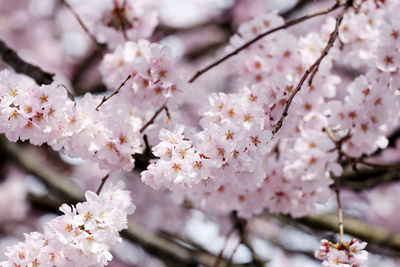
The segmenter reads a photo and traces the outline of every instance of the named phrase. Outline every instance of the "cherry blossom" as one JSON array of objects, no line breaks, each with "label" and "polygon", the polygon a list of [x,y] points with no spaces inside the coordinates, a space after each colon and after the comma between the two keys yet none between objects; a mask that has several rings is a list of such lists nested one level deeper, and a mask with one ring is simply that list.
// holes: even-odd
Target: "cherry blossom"
[{"label": "cherry blossom", "polygon": [[47,223],[44,227],[44,233],[33,232],[29,234],[25,234],[25,241],[7,248],[6,255],[8,260],[0,263],[1,266],[68,266],[75,265],[88,266],[97,265],[102,266],[107,265],[108,261],[112,260],[112,256],[109,251],[112,246],[121,241],[119,234],[120,231],[127,228],[127,215],[133,213],[135,207],[131,202],[130,192],[123,190],[124,185],[121,183],[114,185],[109,184],[104,187],[102,192],[98,195],[91,191],[85,192],[86,202],[78,203],[75,208],[64,204],[60,207],[60,211],[65,214],[55,218]]},{"label": "cherry blossom", "polygon": [[[156,43],[151,43],[146,40],[140,40],[136,42],[127,42],[117,47],[114,53],[106,54],[100,67],[105,84],[111,89],[115,90],[128,75],[132,77],[120,91],[120,98],[124,98],[134,110],[135,116],[148,120],[158,108],[168,101],[169,106],[173,107],[177,100],[177,96],[179,92],[183,91],[185,84],[182,75],[182,71],[177,70],[174,66],[177,62],[176,58],[172,56],[170,48]],[[114,101],[111,98],[110,102]]]},{"label": "cherry blossom", "polygon": [[323,239],[320,243],[321,243],[320,249],[315,252],[315,257],[318,259],[323,260],[322,265],[326,267],[337,266],[347,267],[358,266],[364,266],[368,258],[368,252],[364,250],[367,245],[366,241],[361,243],[356,239],[352,239],[350,243],[345,243],[335,244],[327,240]]}]

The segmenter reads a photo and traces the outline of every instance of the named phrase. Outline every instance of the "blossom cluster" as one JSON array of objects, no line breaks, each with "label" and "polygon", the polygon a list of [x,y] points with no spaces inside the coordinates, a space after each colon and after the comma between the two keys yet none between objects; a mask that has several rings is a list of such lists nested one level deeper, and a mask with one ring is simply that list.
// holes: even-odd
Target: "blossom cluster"
[{"label": "blossom cluster", "polygon": [[6,255],[8,260],[0,263],[3,267],[14,266],[90,266],[94,265],[99,266],[104,266],[113,258],[109,251],[112,246],[121,241],[119,235],[119,231],[127,228],[127,215],[134,212],[135,206],[131,203],[131,199],[129,191],[123,190],[123,185],[121,182],[114,185],[107,185],[99,195],[91,191],[85,192],[86,202],[78,203],[75,208],[64,204],[59,208],[65,214],[55,218],[45,224],[43,233],[33,232],[29,234],[25,234],[25,241],[7,248]]},{"label": "blossom cluster", "polygon": [[[271,139],[271,131],[265,128],[264,104],[267,103],[264,86],[258,85],[243,90],[236,94],[214,94],[210,96],[210,106],[205,109],[201,123],[205,130],[194,135],[191,141],[183,135],[184,127],[179,125],[173,132],[164,129],[160,131],[160,143],[153,148],[153,153],[160,158],[149,166],[142,174],[142,181],[157,189],[162,186],[172,190],[185,190],[188,198],[194,201],[202,208],[223,211],[237,210],[240,216],[249,217],[255,213],[259,213],[267,207],[274,212],[288,213],[295,217],[304,216],[315,209],[315,204],[324,202],[330,197],[330,171],[338,175],[342,172],[340,165],[336,163],[338,154],[333,150],[334,144],[322,130],[328,121],[321,115],[310,114],[306,118],[302,127],[306,129],[313,127],[320,130],[301,131],[301,136],[278,143]],[[284,149],[290,151],[279,155],[278,151]]]},{"label": "blossom cluster", "polygon": [[151,43],[146,40],[140,40],[136,42],[126,42],[122,45],[118,46],[113,53],[106,54],[100,67],[104,82],[110,89],[115,89],[131,74],[131,79],[127,81],[126,85],[120,90],[121,98],[123,98],[135,107],[137,116],[144,116],[147,110],[153,112],[183,89],[184,83],[181,76],[181,72],[174,67],[176,63],[176,58],[172,56],[170,48],[156,43]]},{"label": "blossom cluster", "polygon": [[107,43],[110,47],[114,48],[119,44],[127,40],[131,40],[135,41],[140,39],[149,37],[158,23],[158,13],[151,2],[147,0],[102,0],[98,1],[72,1],[72,6],[77,13],[88,28],[91,33],[94,34],[98,42],[103,43]]},{"label": "blossom cluster", "polygon": [[19,139],[23,141],[28,140],[35,145],[41,145],[46,143],[56,150],[61,150],[66,154],[73,157],[78,157],[96,162],[102,167],[112,171],[122,168],[128,170],[132,168],[134,161],[131,155],[141,151],[139,137],[139,130],[141,126],[141,120],[133,115],[124,113],[117,121],[111,114],[122,114],[124,106],[120,104],[119,108],[96,110],[97,105],[101,102],[101,96],[95,97],[88,93],[76,102],[69,100],[66,89],[62,86],[57,86],[53,84],[39,87],[23,80],[7,71],[1,71],[0,76],[0,132],[5,133],[8,139],[15,142]]},{"label": "blossom cluster", "polygon": [[[239,54],[234,62],[239,74],[234,85],[235,93],[210,94],[209,105],[205,107],[200,121],[201,131],[193,135],[192,141],[187,141],[192,155],[202,155],[202,164],[207,163],[209,171],[199,175],[193,167],[189,172],[180,172],[185,178],[180,180],[191,190],[186,195],[202,208],[224,211],[237,210],[240,216],[248,217],[268,207],[271,211],[291,214],[296,217],[305,215],[313,211],[316,203],[323,203],[330,197],[330,171],[340,176],[341,168],[337,163],[338,154],[334,149],[335,145],[323,129],[329,125],[325,113],[324,104],[335,95],[339,78],[331,73],[332,57],[327,57],[321,66],[312,86],[307,88],[296,96],[283,127],[272,140],[272,132],[283,111],[288,98],[307,66],[311,65],[318,56],[325,43],[318,34],[312,33],[304,37],[298,37],[288,31],[281,31],[259,44],[255,44]],[[195,161],[190,157],[180,158],[171,156],[166,164],[163,158],[149,166],[149,170],[143,173],[143,181],[158,189],[162,185],[172,190],[178,188],[170,181],[175,181],[175,176],[169,177],[173,172],[171,167],[186,161],[185,166],[192,166]],[[283,19],[276,14],[272,13],[267,15],[261,15],[241,25],[237,34],[231,38],[231,46],[228,51],[238,47],[257,35],[283,23]],[[153,151],[157,151],[168,143],[163,142],[154,147]]]},{"label": "blossom cluster", "polygon": [[327,267],[341,266],[342,267],[360,267],[364,266],[368,258],[368,252],[364,250],[367,245],[367,242],[361,242],[356,239],[352,239],[351,242],[348,242],[336,244],[324,239],[320,241],[321,245],[319,249],[315,253],[315,257],[318,259],[323,260],[322,266]]},{"label": "blossom cluster", "polygon": [[[379,148],[385,148],[388,143],[386,136],[394,130],[399,120],[398,112],[400,105],[398,89],[400,88],[400,81],[397,72],[400,67],[400,60],[398,56],[400,44],[400,28],[397,20],[398,14],[392,11],[400,7],[397,1],[388,1],[377,6],[373,1],[367,1],[360,6],[362,12],[350,12],[344,22],[342,33],[338,35],[344,46],[341,52],[343,57],[357,62],[349,51],[357,51],[368,57],[359,56],[363,67],[368,67],[368,71],[364,74],[358,76],[347,86],[345,94],[340,98],[330,101],[327,105],[326,115],[329,119],[330,126],[337,129],[342,135],[350,135],[349,139],[344,143],[343,150],[350,155],[356,157],[363,155],[370,155]],[[364,38],[374,38],[370,42]],[[350,47],[357,44],[357,49]],[[362,21],[368,21],[368,23],[358,23]]]},{"label": "blossom cluster", "polygon": [[205,180],[208,179],[209,175],[210,160],[203,155],[194,150],[192,143],[189,139],[185,138],[183,134],[184,129],[184,125],[177,125],[173,132],[163,129],[160,130],[159,137],[161,142],[153,148],[153,154],[161,159],[159,159],[148,166],[148,170],[142,172],[142,181],[156,189],[163,187],[173,190],[178,188],[191,190],[193,185]]},{"label": "blossom cluster", "polygon": [[[201,122],[204,130],[193,136],[195,144],[183,136],[184,127],[180,125],[172,132],[165,129],[160,130],[160,143],[153,148],[153,153],[161,159],[148,166],[148,171],[142,172],[142,180],[155,188],[162,186],[174,190],[183,185],[189,195],[201,198],[223,188],[225,184],[232,184],[239,190],[250,188],[260,187],[265,177],[265,171],[262,166],[262,159],[271,149],[271,131],[264,129],[264,119],[262,107],[262,98],[258,97],[262,89],[256,87],[251,89],[246,88],[239,94],[214,94],[210,96],[210,105],[204,113]],[[228,203],[228,198],[224,201]]]}]

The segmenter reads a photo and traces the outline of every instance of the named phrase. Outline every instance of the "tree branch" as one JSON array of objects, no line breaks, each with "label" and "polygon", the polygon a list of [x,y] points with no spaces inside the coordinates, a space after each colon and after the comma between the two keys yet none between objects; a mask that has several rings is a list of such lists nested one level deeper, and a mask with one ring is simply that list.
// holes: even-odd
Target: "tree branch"
[{"label": "tree branch", "polygon": [[89,37],[97,47],[97,48],[101,54],[102,56],[103,54],[103,49],[105,48],[105,44],[100,44],[95,37],[89,30],[78,14],[67,1],[63,0],[60,0],[71,12],[78,22],[82,28]]},{"label": "tree branch", "polygon": [[188,82],[191,83],[195,81],[199,77],[206,72],[233,56],[236,55],[243,50],[247,48],[264,37],[270,34],[280,30],[285,29],[289,27],[302,22],[311,18],[326,14],[327,14],[346,4],[347,3],[341,3],[337,2],[336,4],[329,8],[315,13],[309,14],[299,18],[291,20],[287,22],[281,26],[274,28],[257,36],[233,51],[220,59],[210,64],[204,68],[198,71]]},{"label": "tree branch", "polygon": [[381,185],[400,181],[400,173],[396,169],[390,168],[363,168],[356,171],[349,171],[344,173],[341,178],[340,187],[344,188],[358,192],[365,190],[371,189],[377,186]]},{"label": "tree branch", "polygon": [[[346,1],[345,6],[340,14],[337,16],[335,28],[331,35],[325,48],[318,59],[308,68],[300,80],[300,81],[294,90],[289,97],[286,103],[283,113],[278,121],[276,126],[272,132],[274,136],[280,129],[282,127],[283,121],[288,114],[289,108],[295,96],[300,90],[303,84],[309,75],[309,74],[313,74],[311,78],[313,78],[319,66],[322,61],[328,54],[328,53],[333,46],[335,42],[339,32],[339,27],[341,24],[344,15],[346,11],[351,5],[351,1]],[[337,2],[336,5],[331,8],[332,10],[336,6],[340,6],[340,2]]]},{"label": "tree branch", "polygon": [[14,69],[17,73],[21,73],[26,75],[34,79],[36,83],[40,85],[45,84],[51,84],[53,81],[54,74],[46,72],[42,70],[38,67],[26,62],[18,56],[16,52],[9,47],[0,39],[0,56],[2,60]]}]

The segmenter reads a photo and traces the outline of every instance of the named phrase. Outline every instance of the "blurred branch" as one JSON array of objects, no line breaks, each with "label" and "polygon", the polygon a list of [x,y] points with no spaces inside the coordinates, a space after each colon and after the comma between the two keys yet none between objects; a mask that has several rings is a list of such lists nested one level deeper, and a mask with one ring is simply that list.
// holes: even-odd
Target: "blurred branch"
[{"label": "blurred branch", "polygon": [[78,14],[66,0],[60,0],[62,4],[64,4],[70,11],[76,19],[82,28],[89,37],[93,42],[96,46],[100,53],[103,55],[104,52],[103,51],[106,46],[104,45],[106,44],[100,44],[95,37],[89,30]]},{"label": "blurred branch", "polygon": [[225,40],[218,42],[211,43],[193,51],[189,52],[186,55],[185,53],[185,58],[189,60],[196,60],[206,55],[211,54],[221,48],[227,45],[229,41],[228,39],[226,40]]},{"label": "blurred branch", "polygon": [[[215,262],[215,256],[209,252],[194,250],[162,237],[150,232],[146,229],[140,226],[133,221],[129,220],[127,230],[122,231],[122,235],[130,241],[139,245],[150,254],[164,261],[167,266],[175,266],[190,267],[199,265],[210,266]],[[14,160],[16,164],[28,173],[35,176],[48,186],[49,190],[56,193],[60,200],[72,204],[79,202],[85,201],[83,197],[83,192],[79,189],[65,177],[45,166],[38,159],[37,150],[33,149],[32,150],[24,148],[18,144],[10,143],[2,136],[0,140],[1,149],[6,151],[10,157]],[[30,198],[35,203],[47,209],[52,209],[61,203],[47,196],[37,198],[31,195]],[[227,267],[227,263],[224,259],[218,267]],[[245,265],[234,264],[230,266],[247,266]],[[50,204],[55,201],[57,205]]]},{"label": "blurred branch", "polygon": [[358,192],[369,189],[371,189],[377,186],[389,183],[396,182],[400,181],[400,173],[396,169],[390,168],[365,168],[355,171],[348,171],[343,174],[341,178],[341,187],[352,190]]},{"label": "blurred branch", "polygon": [[[20,145],[10,142],[6,140],[5,136],[0,136],[0,146],[2,150],[6,151],[9,157],[20,167],[28,173],[33,175],[39,178],[49,189],[62,197],[66,201],[69,203],[76,203],[84,200],[81,192],[70,182],[58,172],[54,171],[49,168],[46,168],[40,160],[40,156],[36,155],[38,154],[37,148],[29,145]],[[27,149],[28,146],[33,149]]]},{"label": "blurred branch", "polygon": [[4,62],[14,69],[17,73],[21,73],[26,75],[34,79],[36,83],[40,85],[45,84],[50,84],[53,82],[53,78],[54,74],[46,72],[42,70],[38,67],[26,62],[18,56],[16,52],[9,47],[0,39],[0,56]]},{"label": "blurred branch", "polygon": [[72,73],[71,83],[76,96],[84,95],[87,92],[95,93],[108,91],[106,87],[100,80],[97,84],[92,85],[91,88],[87,88],[87,84],[82,80],[87,77],[92,69],[97,68],[97,66],[102,57],[102,55],[97,48],[91,52],[81,59],[80,63],[75,66],[73,74]]},{"label": "blurred branch", "polygon": [[216,26],[221,29],[225,31],[228,35],[232,35],[235,31],[234,27],[232,23],[233,15],[232,17],[232,12],[238,0],[234,0],[234,2],[230,8],[224,10],[217,16],[207,21],[196,24],[192,26],[186,27],[176,27],[164,24],[159,24],[156,28],[151,39],[154,41],[159,41],[169,35],[184,34],[196,31],[200,29],[205,29]]},{"label": "blurred branch", "polygon": [[[400,233],[392,231],[386,228],[379,226],[371,225],[363,220],[354,217],[344,216],[344,223],[346,227],[346,233],[369,243],[369,247],[372,244],[378,245],[384,248],[388,248],[398,253],[395,254],[399,255],[400,249]],[[316,230],[328,231],[337,233],[339,229],[338,226],[338,218],[336,213],[328,214],[317,214],[295,219],[288,216],[279,215],[275,215],[265,212],[263,216],[268,217],[273,217],[288,223],[295,224],[300,224]]]},{"label": "blurred branch", "polygon": [[[146,230],[134,222],[130,220],[128,224],[128,230],[122,232],[122,235],[131,241],[138,244],[150,254],[161,259],[169,266],[198,266],[198,264],[206,266],[211,266],[215,261],[215,256],[205,251],[201,251],[190,249],[186,247],[167,239],[154,234]],[[228,265],[225,260],[221,260],[218,267],[227,267]],[[232,267],[246,266],[247,265],[231,264]]]},{"label": "blurred branch", "polygon": [[292,15],[296,13],[302,9],[307,5],[313,2],[315,0],[298,0],[296,4],[292,7],[290,9],[286,10],[283,12],[279,14],[281,16],[286,19],[291,17]]}]

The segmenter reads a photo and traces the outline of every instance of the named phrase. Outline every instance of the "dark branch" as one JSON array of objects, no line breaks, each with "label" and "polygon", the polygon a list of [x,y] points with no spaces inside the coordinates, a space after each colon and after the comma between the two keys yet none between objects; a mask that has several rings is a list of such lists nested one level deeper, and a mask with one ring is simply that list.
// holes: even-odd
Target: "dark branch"
[{"label": "dark branch", "polygon": [[109,174],[106,175],[106,176],[102,178],[101,183],[96,192],[97,194],[98,195],[99,195],[105,183],[109,177]]},{"label": "dark branch", "polygon": [[17,73],[21,73],[26,75],[34,79],[36,83],[40,85],[45,84],[51,84],[53,81],[54,74],[46,72],[42,70],[38,67],[26,62],[17,55],[17,53],[10,48],[0,39],[0,55],[3,61],[13,68]]},{"label": "dark branch", "polygon": [[74,68],[71,80],[71,83],[76,96],[80,96],[85,94],[86,92],[97,93],[101,93],[107,91],[106,87],[100,79],[96,83],[92,85],[88,85],[85,80],[92,69],[97,67],[102,57],[102,53],[98,49],[94,49],[93,51],[80,60],[80,61]]},{"label": "dark branch", "polygon": [[390,168],[376,168],[372,169],[368,168],[362,168],[364,169],[357,170],[357,172],[353,171],[345,172],[341,178],[341,182],[340,187],[344,188],[358,192],[365,190],[371,189],[378,186],[391,183],[400,181],[400,173],[396,169]]}]

